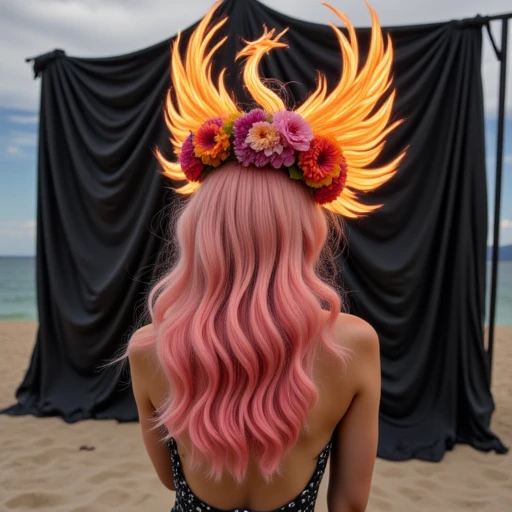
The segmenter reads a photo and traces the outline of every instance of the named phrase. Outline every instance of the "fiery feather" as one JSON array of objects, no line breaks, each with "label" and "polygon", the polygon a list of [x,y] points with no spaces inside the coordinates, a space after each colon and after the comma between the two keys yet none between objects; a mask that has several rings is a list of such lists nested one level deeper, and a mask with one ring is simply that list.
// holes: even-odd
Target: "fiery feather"
[{"label": "fiery feather", "polygon": [[330,25],[339,41],[343,63],[343,70],[341,78],[331,93],[327,95],[327,81],[320,73],[317,88],[312,94],[296,111],[309,122],[315,134],[333,137],[339,142],[347,161],[347,180],[345,188],[337,200],[324,206],[329,210],[347,217],[356,217],[375,210],[382,205],[369,206],[359,201],[359,193],[373,190],[381,186],[392,178],[404,156],[404,152],[387,165],[376,168],[369,168],[378,157],[384,148],[386,138],[402,121],[390,122],[395,94],[391,89],[392,76],[393,46],[388,36],[386,49],[378,18],[375,12],[368,6],[372,19],[372,35],[367,59],[363,67],[358,72],[359,50],[354,27],[343,13],[328,4],[324,4],[338,16],[348,29],[348,39],[334,24]]},{"label": "fiery feather", "polygon": [[[174,90],[168,92],[165,107],[165,120],[171,136],[170,138],[176,155],[180,154],[182,145],[191,132],[196,132],[199,127],[208,119],[216,117],[225,117],[240,111],[226,89],[224,82],[225,68],[221,73],[218,80],[218,87],[213,83],[212,74],[212,60],[215,53],[225,41],[226,36],[207,52],[208,46],[215,35],[226,22],[227,17],[220,21],[208,30],[214,12],[223,1],[219,0],[215,4],[197,26],[190,38],[185,57],[185,63],[181,58],[179,49],[181,40],[181,33],[179,33],[172,47],[171,74],[171,80]],[[179,162],[170,162],[157,150],[157,156],[166,176],[175,181],[186,181],[185,176],[181,169]],[[189,183],[176,190],[183,194],[188,195],[197,189],[198,183]],[[172,92],[174,92],[175,100],[173,101]]]}]

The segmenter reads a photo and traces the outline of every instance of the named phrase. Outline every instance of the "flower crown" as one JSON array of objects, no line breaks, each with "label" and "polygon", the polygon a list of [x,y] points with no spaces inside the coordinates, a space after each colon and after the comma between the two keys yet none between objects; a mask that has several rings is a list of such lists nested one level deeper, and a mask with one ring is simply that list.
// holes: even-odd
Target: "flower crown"
[{"label": "flower crown", "polygon": [[168,92],[165,112],[172,143],[180,161],[168,161],[157,149],[157,156],[167,177],[186,184],[176,190],[181,194],[192,194],[209,172],[231,160],[246,166],[283,168],[291,178],[304,182],[311,190],[315,200],[329,210],[347,217],[356,217],[374,211],[382,205],[369,205],[362,201],[363,194],[376,189],[391,179],[405,155],[401,153],[389,163],[371,167],[384,148],[387,136],[403,121],[390,122],[395,95],[392,82],[393,49],[389,35],[385,44],[376,13],[369,7],[372,18],[372,32],[366,62],[360,66],[358,43],[354,27],[343,13],[326,4],[347,26],[348,37],[332,23],[331,27],[340,45],[343,73],[339,81],[328,93],[327,77],[319,73],[317,89],[294,111],[287,110],[282,99],[260,79],[258,70],[261,60],[273,49],[288,47],[281,40],[287,29],[278,34],[264,27],[262,38],[247,43],[235,58],[246,58],[243,73],[244,86],[259,107],[247,113],[240,111],[224,84],[225,68],[220,74],[217,85],[212,78],[212,61],[216,51],[225,42],[226,36],[209,49],[210,44],[227,19],[223,19],[210,26],[215,11],[223,2],[218,0],[191,34],[184,57],[180,50],[180,33],[172,46],[171,65],[171,80],[174,90]]},{"label": "flower crown", "polygon": [[191,182],[201,182],[207,174],[227,161],[236,160],[244,166],[286,168],[291,179],[303,181],[311,190],[317,203],[324,204],[333,202],[341,193],[345,185],[347,173],[347,163],[338,142],[332,138],[314,135],[309,123],[301,116],[295,112],[283,110],[271,115],[260,109],[255,109],[245,114],[237,113],[225,119],[213,118],[203,123],[195,134],[190,134],[181,148],[180,161],[181,167],[187,179]]}]

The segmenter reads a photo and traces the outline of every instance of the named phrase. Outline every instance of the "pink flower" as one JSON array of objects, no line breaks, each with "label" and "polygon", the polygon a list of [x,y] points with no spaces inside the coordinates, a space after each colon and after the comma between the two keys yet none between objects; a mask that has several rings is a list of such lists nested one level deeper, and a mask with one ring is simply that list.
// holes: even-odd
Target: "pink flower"
[{"label": "pink flower", "polygon": [[274,153],[281,154],[283,150],[283,146],[281,144],[281,138],[276,128],[276,127],[265,121],[254,123],[247,136],[245,142],[250,148],[257,152],[264,151],[265,156],[269,157]]},{"label": "pink flower", "polygon": [[281,111],[273,114],[273,123],[282,136],[286,144],[295,150],[300,151],[307,151],[310,147],[310,143],[313,138],[313,133],[311,128],[307,122],[297,113],[290,111]]},{"label": "pink flower", "polygon": [[204,169],[204,166],[200,158],[195,157],[193,141],[195,139],[191,133],[182,146],[179,158],[182,170],[186,177],[190,181],[199,181],[200,176]]},{"label": "pink flower", "polygon": [[290,147],[284,147],[282,154],[273,154],[270,161],[271,165],[275,168],[278,169],[284,166],[288,167],[292,166],[295,162],[295,151]]}]

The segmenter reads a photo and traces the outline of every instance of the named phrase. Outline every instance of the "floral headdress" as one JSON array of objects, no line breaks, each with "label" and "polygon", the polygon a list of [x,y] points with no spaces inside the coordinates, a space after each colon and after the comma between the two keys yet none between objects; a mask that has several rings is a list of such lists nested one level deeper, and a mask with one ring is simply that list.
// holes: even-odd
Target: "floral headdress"
[{"label": "floral headdress", "polygon": [[391,90],[392,45],[389,35],[386,48],[376,13],[369,7],[372,18],[372,35],[367,61],[358,72],[359,52],[354,28],[346,16],[332,6],[325,4],[348,26],[348,39],[335,25],[331,24],[339,42],[343,61],[343,74],[338,83],[328,95],[326,77],[319,73],[317,90],[295,111],[287,111],[281,98],[261,82],[258,72],[259,62],[271,49],[288,47],[280,41],[286,30],[275,36],[275,30],[265,30],[261,38],[246,45],[236,58],[247,57],[242,78],[247,89],[260,108],[245,113],[240,111],[224,86],[224,69],[216,87],[211,76],[213,54],[226,41],[225,37],[207,53],[207,47],[214,36],[227,20],[223,19],[207,30],[214,12],[222,2],[218,1],[200,23],[191,36],[184,61],[179,53],[180,35],[176,39],[172,51],[171,79],[174,86],[174,100],[169,90],[166,103],[166,122],[171,134],[171,141],[179,158],[179,162],[170,162],[156,152],[166,175],[173,180],[188,182],[176,191],[185,194],[192,194],[207,175],[227,161],[236,160],[244,166],[269,167],[285,170],[292,179],[301,181],[311,189],[314,199],[329,210],[347,217],[356,217],[377,209],[381,205],[366,205],[360,201],[359,194],[376,189],[392,177],[404,156],[404,152],[385,166],[370,168],[383,149],[387,135],[402,122],[389,123],[396,91]]}]

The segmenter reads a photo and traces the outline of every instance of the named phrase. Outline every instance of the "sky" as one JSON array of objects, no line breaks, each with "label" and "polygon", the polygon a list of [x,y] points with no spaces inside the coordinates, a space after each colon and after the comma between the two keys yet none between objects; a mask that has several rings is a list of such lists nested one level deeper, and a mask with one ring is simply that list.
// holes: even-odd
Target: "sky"
[{"label": "sky", "polygon": [[[101,57],[128,53],[167,39],[201,18],[212,4],[211,0],[0,0],[0,53],[2,64],[0,68],[0,255],[31,255],[35,253],[38,106],[41,81],[33,79],[31,67],[23,60],[61,47],[69,55],[80,57]],[[383,25],[421,24],[484,15],[500,14],[512,11],[510,0],[401,0],[372,0],[371,5],[378,13]],[[496,129],[499,65],[485,33],[482,72],[484,80],[489,206],[491,223],[493,210],[494,172],[496,157]],[[509,48],[506,133],[503,181],[500,242],[504,245],[512,242],[512,51],[512,22],[509,27]],[[262,0],[264,4],[293,17],[320,23],[334,22],[332,14],[315,0]],[[330,0],[333,4],[343,10],[356,26],[369,26],[370,20],[363,0]],[[499,46],[501,38],[499,22],[494,22],[491,27]]]}]

